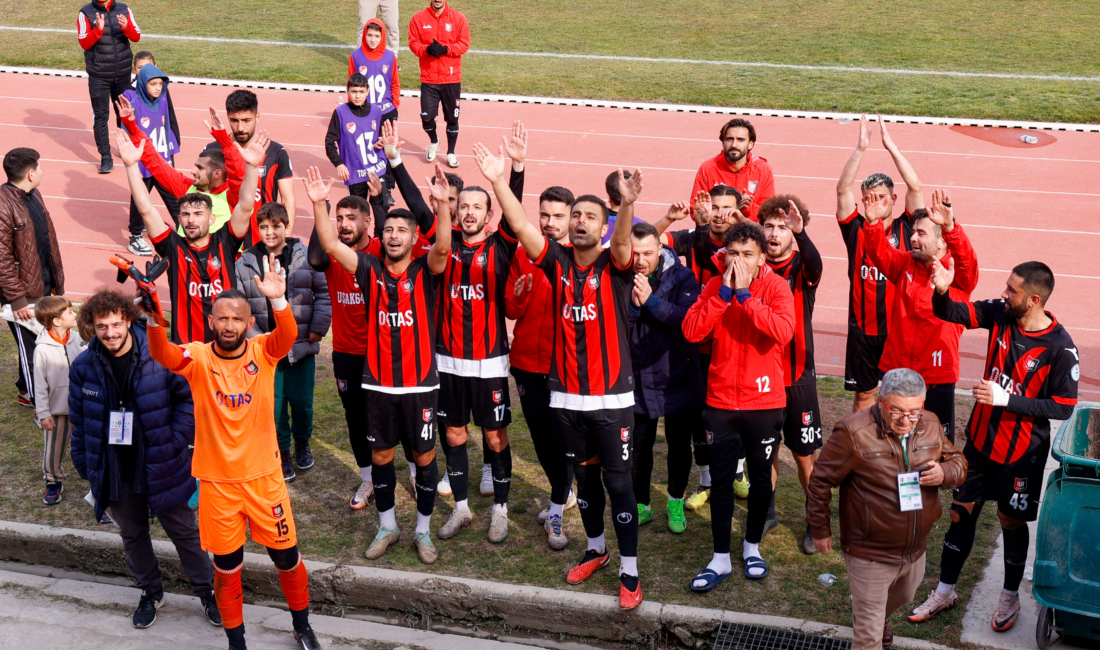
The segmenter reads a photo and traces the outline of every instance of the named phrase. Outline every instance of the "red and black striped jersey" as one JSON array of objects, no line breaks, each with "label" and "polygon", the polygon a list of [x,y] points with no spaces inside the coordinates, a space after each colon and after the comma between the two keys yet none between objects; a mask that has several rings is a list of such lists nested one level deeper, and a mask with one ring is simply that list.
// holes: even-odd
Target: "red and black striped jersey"
[{"label": "red and black striped jersey", "polygon": [[816,295],[823,271],[823,263],[819,253],[804,231],[794,237],[799,247],[787,259],[779,262],[767,261],[768,266],[778,275],[786,280],[793,294],[795,315],[794,337],[784,346],[783,355],[785,361],[785,386],[816,383],[812,318]]},{"label": "red and black striped jersey", "polygon": [[[864,235],[865,217],[853,209],[853,213],[839,223],[848,254],[848,274],[850,282],[849,301],[849,329],[857,329],[869,336],[885,336],[889,330],[889,320],[894,293],[894,287],[867,256]],[[912,216],[907,212],[892,221],[887,237],[891,245],[900,250],[911,251]]]},{"label": "red and black striped jersey", "polygon": [[435,358],[435,314],[437,294],[441,276],[432,273],[424,256],[414,259],[400,276],[393,276],[380,258],[359,252],[355,277],[362,291],[366,314],[367,328],[364,334],[367,346],[362,388],[390,393],[406,393],[425,392],[438,388],[439,383]]},{"label": "red and black striped jersey", "polygon": [[451,234],[455,244],[451,249],[441,286],[436,348],[440,371],[460,376],[489,378],[508,376],[508,341],[506,321],[506,291],[511,262],[519,243],[505,221],[500,228],[478,243],[470,244],[463,241],[461,231],[455,229]]},{"label": "red and black striped jersey", "polygon": [[724,242],[716,242],[710,236],[709,227],[662,233],[661,242],[672,249],[677,255],[685,258],[687,267],[694,273],[701,287],[705,286],[709,279],[718,273],[717,269],[712,260],[714,253],[720,249],[724,248]]},{"label": "red and black striped jersey", "polygon": [[582,268],[575,264],[572,248],[544,238],[545,246],[541,255],[532,261],[544,271],[553,289],[553,302],[555,306],[554,349],[550,373],[551,405],[574,410],[595,410],[633,406],[633,380],[627,310],[634,279],[633,265],[629,262],[625,268],[617,268],[608,249],[604,249],[592,265]]},{"label": "red and black striped jersey", "polygon": [[1050,313],[1051,324],[1042,331],[1025,332],[1008,311],[1004,300],[989,300],[970,303],[953,301],[948,294],[940,295],[934,291],[932,303],[934,314],[943,320],[964,325],[968,329],[984,328],[990,330],[986,363],[983,378],[1000,385],[1010,396],[1006,407],[976,403],[967,426],[967,435],[970,442],[992,461],[1003,464],[1014,463],[1029,452],[1049,443],[1051,419],[1067,419],[1077,402],[1080,371],[1078,351],[1069,334]]},{"label": "red and black striped jersey", "polygon": [[168,228],[157,238],[152,239],[157,254],[169,261],[168,277],[172,314],[171,340],[176,343],[208,342],[213,340],[213,333],[209,326],[209,317],[215,297],[225,290],[238,287],[235,266],[236,253],[240,249],[243,239],[232,234],[231,223],[210,234],[209,244],[202,248],[193,248],[174,229]]}]

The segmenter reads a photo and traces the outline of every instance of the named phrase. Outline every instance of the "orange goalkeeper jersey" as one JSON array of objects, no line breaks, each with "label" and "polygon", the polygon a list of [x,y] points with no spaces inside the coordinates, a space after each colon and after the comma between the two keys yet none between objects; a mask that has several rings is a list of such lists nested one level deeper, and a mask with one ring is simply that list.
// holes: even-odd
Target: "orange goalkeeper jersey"
[{"label": "orange goalkeeper jersey", "polygon": [[290,306],[275,312],[276,328],[270,333],[257,336],[244,342],[244,352],[240,357],[224,358],[217,354],[212,343],[195,342],[180,346],[169,342],[162,327],[148,328],[151,357],[173,372],[186,378],[190,384],[195,408],[195,438],[192,473],[197,479],[221,482],[245,482],[281,470],[274,416],[274,376],[278,361],[291,350],[297,335],[297,326]]}]

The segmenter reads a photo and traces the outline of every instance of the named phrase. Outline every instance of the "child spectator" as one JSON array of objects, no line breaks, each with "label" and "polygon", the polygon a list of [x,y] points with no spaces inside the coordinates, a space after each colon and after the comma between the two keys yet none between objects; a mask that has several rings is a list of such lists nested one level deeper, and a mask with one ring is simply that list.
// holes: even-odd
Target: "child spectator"
[{"label": "child spectator", "polygon": [[36,417],[44,433],[43,465],[46,488],[43,500],[46,505],[54,505],[60,502],[65,478],[62,462],[70,435],[69,408],[68,404],[70,363],[83,351],[82,339],[71,329],[77,325],[77,318],[70,301],[63,296],[45,296],[35,305],[35,317],[45,328],[37,337],[34,355],[34,382]]},{"label": "child spectator", "polygon": [[[295,470],[306,471],[313,467],[314,462],[309,445],[313,427],[312,422],[315,375],[315,356],[320,350],[320,342],[329,329],[332,315],[328,286],[324,273],[313,270],[307,259],[307,246],[296,238],[288,237],[289,216],[283,205],[271,202],[264,205],[255,216],[260,240],[255,246],[246,250],[236,263],[239,287],[247,297],[254,318],[248,337],[275,331],[275,317],[269,301],[256,285],[256,277],[264,277],[268,255],[274,255],[286,277],[286,295],[298,326],[297,340],[288,355],[277,363],[275,379],[275,421],[284,477],[288,483],[296,478]],[[291,438],[296,445],[293,460],[290,454]]]},{"label": "child spectator", "polygon": [[[123,95],[133,107],[138,128],[148,136],[158,154],[172,166],[174,154],[179,152],[180,133],[171,99],[168,90],[168,77],[156,67],[154,56],[146,50],[135,54],[133,66],[135,80]],[[151,256],[154,252],[141,235],[145,224],[131,199],[129,222],[130,239],[128,249],[136,255]],[[139,163],[139,167],[146,186],[150,191],[155,188],[160,195],[174,223],[179,223],[179,207],[176,197],[155,179],[150,171]]]},{"label": "child spectator", "polygon": [[388,172],[387,159],[381,149],[376,149],[375,144],[379,139],[382,123],[383,105],[369,101],[371,92],[368,80],[364,75],[357,73],[349,77],[347,83],[348,102],[337,107],[331,118],[325,141],[327,157],[336,168],[338,178],[344,182],[350,194],[370,200],[369,177],[371,173],[381,178]]}]

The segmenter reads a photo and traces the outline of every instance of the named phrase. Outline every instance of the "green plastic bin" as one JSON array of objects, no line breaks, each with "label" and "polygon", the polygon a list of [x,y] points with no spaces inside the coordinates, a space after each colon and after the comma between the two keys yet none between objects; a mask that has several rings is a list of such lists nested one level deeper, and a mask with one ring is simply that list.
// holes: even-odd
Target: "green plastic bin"
[{"label": "green plastic bin", "polygon": [[1094,429],[1100,426],[1100,403],[1079,403],[1069,420],[1062,423],[1052,444],[1052,455],[1061,465],[1050,473],[1039,513],[1032,593],[1041,608],[1036,629],[1036,641],[1039,648],[1045,649],[1052,643],[1054,634],[1100,642],[1100,460],[1087,457],[1090,442],[1087,434],[1091,422]]}]

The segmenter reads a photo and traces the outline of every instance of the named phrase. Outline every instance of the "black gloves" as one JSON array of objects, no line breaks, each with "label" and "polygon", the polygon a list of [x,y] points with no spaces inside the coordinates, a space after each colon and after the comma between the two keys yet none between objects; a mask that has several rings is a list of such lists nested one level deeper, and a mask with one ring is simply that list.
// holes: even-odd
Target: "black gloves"
[{"label": "black gloves", "polygon": [[426,52],[430,55],[438,58],[448,53],[448,48],[440,43],[436,40],[433,40],[431,44],[426,48]]}]

